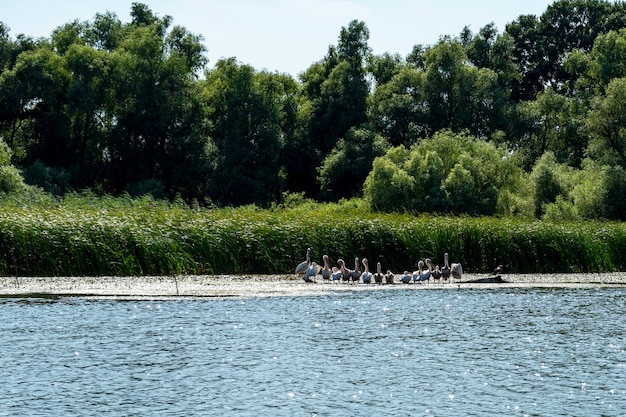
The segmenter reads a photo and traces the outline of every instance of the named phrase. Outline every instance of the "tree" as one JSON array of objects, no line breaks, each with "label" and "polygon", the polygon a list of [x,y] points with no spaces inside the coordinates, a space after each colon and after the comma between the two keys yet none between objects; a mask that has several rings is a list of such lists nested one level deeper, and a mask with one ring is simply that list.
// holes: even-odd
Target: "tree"
[{"label": "tree", "polygon": [[557,171],[559,167],[554,156],[551,152],[546,152],[541,157],[533,169],[530,178],[534,188],[534,194],[533,196],[535,217],[541,218],[545,212],[547,205],[556,201],[559,196],[566,196],[566,189],[561,183]]},{"label": "tree", "polygon": [[461,42],[448,37],[442,39],[433,47],[426,51],[425,74],[425,93],[429,111],[428,115],[431,134],[442,129],[449,129],[456,131],[468,130],[472,134],[478,136],[489,136],[502,127],[504,110],[507,98],[500,88],[497,74],[489,68],[479,68],[467,64],[467,57]]},{"label": "tree", "polygon": [[601,164],[611,166],[618,165],[626,168],[626,78],[616,78],[608,84],[606,96],[598,96],[593,102],[586,120],[590,140],[587,152],[589,157]]},{"label": "tree", "polygon": [[[376,160],[372,171],[368,176],[364,190],[366,199],[374,209],[387,210],[438,212],[452,211],[458,213],[493,215],[498,207],[503,211],[508,208],[498,205],[500,193],[507,190],[512,184],[516,184],[521,172],[510,159],[505,158],[504,151],[487,142],[479,140],[465,133],[457,134],[450,131],[441,131],[407,150],[403,147],[393,148],[383,157]],[[397,197],[393,202],[381,201],[381,197],[386,196],[385,189]],[[405,191],[408,195],[398,195]]]},{"label": "tree", "polygon": [[401,71],[405,64],[399,54],[385,53],[381,55],[370,55],[367,60],[367,72],[371,74],[374,80],[376,86],[382,85],[388,82]]},{"label": "tree", "polygon": [[546,90],[538,94],[536,100],[521,103],[517,106],[519,121],[523,125],[520,138],[516,140],[511,136],[510,148],[516,152],[520,159],[525,170],[530,171],[540,157],[546,152],[551,151],[558,162],[567,163],[575,167],[579,167],[584,155],[587,144],[587,140],[583,133],[584,108],[578,100],[566,97],[556,92],[551,88],[547,88]]},{"label": "tree", "polygon": [[522,78],[514,87],[512,97],[514,101],[524,101],[533,100],[538,93],[550,85],[558,93],[571,94],[577,79],[565,70],[564,64],[567,54],[574,50],[590,51],[597,36],[624,27],[626,22],[626,6],[621,2],[614,3],[603,0],[559,0],[550,5],[539,18],[533,15],[523,15],[506,26],[506,31],[513,39],[515,44],[514,59],[522,74]]},{"label": "tree", "polygon": [[369,109],[370,119],[377,131],[387,138],[393,147],[401,145],[409,147],[429,134],[431,127],[429,123],[429,104],[426,97],[425,90],[426,76],[423,71],[409,66],[405,66],[387,82],[378,86],[369,99]]},{"label": "tree", "polygon": [[6,111],[4,116],[6,131],[5,140],[17,155],[27,155],[29,159],[41,159],[48,163],[68,160],[66,139],[68,135],[69,121],[65,111],[66,99],[65,93],[69,85],[70,75],[64,66],[63,60],[47,46],[42,46],[33,50],[24,51],[19,55],[13,68],[0,73],[0,94],[2,98],[2,106]]},{"label": "tree", "polygon": [[392,148],[384,157],[378,157],[374,159],[372,171],[369,174],[364,184],[364,195],[366,200],[373,209],[384,212],[405,211],[410,210],[413,191],[415,184],[415,179],[408,174],[395,160],[403,160],[406,156],[397,156],[402,154],[406,155],[406,149],[401,146],[396,148]]},{"label": "tree", "polygon": [[345,135],[352,128],[362,125],[367,119],[367,98],[369,94],[369,85],[365,77],[365,65],[370,52],[368,45],[369,31],[364,23],[354,19],[348,26],[341,29],[338,45],[330,47],[327,56],[320,62],[314,64],[301,75],[303,103],[301,119],[303,127],[304,143],[304,152],[309,152],[309,157],[303,155],[303,172],[311,175],[310,179],[302,178],[309,182],[301,185],[302,189],[311,192],[319,188],[311,185],[315,183],[315,173],[320,163]]},{"label": "tree", "polygon": [[277,201],[283,189],[281,185],[281,167],[279,159],[284,144],[281,123],[282,101],[285,94],[284,78],[266,73],[256,73],[251,66],[237,64],[234,59],[219,60],[214,70],[207,72],[206,85],[207,103],[210,109],[208,120],[210,127],[210,137],[215,144],[218,157],[214,172],[211,177],[210,194],[212,200],[222,205],[262,204],[267,205],[273,201]]},{"label": "tree", "polygon": [[336,201],[342,198],[360,197],[364,181],[371,169],[373,161],[376,157],[381,156],[387,151],[388,143],[384,138],[367,129],[362,128],[358,129],[353,128],[346,134],[345,138],[340,139],[336,147],[324,160],[319,170],[319,179],[323,198]]},{"label": "tree", "polygon": [[12,152],[8,145],[0,138],[0,192],[4,193],[8,193],[21,191],[26,188],[23,178],[18,170],[11,163],[11,158]]}]

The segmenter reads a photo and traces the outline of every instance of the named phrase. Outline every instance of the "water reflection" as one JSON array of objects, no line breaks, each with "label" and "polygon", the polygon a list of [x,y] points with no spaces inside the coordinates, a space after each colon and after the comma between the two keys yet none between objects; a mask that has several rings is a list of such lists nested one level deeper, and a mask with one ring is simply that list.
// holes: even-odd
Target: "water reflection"
[{"label": "water reflection", "polygon": [[317,297],[220,300],[119,302],[76,299],[42,300],[1,300],[0,343],[5,388],[0,395],[0,407],[6,415],[214,415],[411,415],[615,415],[626,408],[624,289],[543,289],[396,291],[344,293]]}]

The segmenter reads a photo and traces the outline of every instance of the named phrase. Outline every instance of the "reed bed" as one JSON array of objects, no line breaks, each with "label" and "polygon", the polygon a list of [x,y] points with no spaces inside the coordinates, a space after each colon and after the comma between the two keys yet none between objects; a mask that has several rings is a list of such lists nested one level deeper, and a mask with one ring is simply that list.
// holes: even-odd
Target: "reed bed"
[{"label": "reed bed", "polygon": [[483,218],[374,213],[353,202],[338,204],[307,204],[294,208],[278,208],[263,210],[253,207],[230,209],[192,209],[183,204],[168,204],[145,199],[102,199],[75,197],[46,204],[4,204],[0,210],[0,274],[6,276],[105,276],[207,274],[290,274],[304,258],[307,246],[312,248],[314,260],[321,262],[322,254],[328,254],[333,264],[342,257],[351,268],[355,257],[369,259],[371,267],[380,261],[384,268],[398,272],[415,269],[420,259],[430,258],[441,265],[445,251],[449,253],[452,261],[462,263],[465,271],[479,273],[491,271],[498,264],[506,265],[508,271],[520,273],[593,272],[625,271],[626,266],[626,229],[621,222],[552,223],[511,218]]}]

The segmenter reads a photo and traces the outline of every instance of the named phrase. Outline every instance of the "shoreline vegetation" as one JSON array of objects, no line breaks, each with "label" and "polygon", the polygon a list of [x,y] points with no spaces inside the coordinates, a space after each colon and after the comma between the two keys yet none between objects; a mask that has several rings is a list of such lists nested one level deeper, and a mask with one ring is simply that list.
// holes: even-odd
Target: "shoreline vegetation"
[{"label": "shoreline vegetation", "polygon": [[333,267],[340,257],[351,266],[354,258],[367,258],[372,269],[380,261],[384,271],[416,270],[419,261],[429,258],[441,265],[444,253],[450,253],[450,262],[461,262],[466,273],[485,275],[501,264],[509,274],[596,273],[626,271],[626,226],[621,222],[553,222],[512,218],[386,214],[372,212],[359,200],[348,200],[336,204],[304,203],[298,206],[261,209],[255,206],[215,209],[191,207],[183,203],[169,203],[149,198],[106,198],[74,194],[61,199],[25,205],[15,201],[5,201],[0,216],[0,276],[13,277],[114,276],[275,275],[293,274],[296,265],[303,261],[307,247],[312,248],[312,260],[320,262],[324,254],[329,255]]},{"label": "shoreline vegetation", "polygon": [[322,282],[321,278],[317,283],[307,284],[301,278],[294,275],[264,275],[246,276],[223,275],[147,277],[0,277],[0,298],[47,298],[74,297],[127,300],[189,298],[251,298],[285,296],[293,297],[300,296],[338,295],[342,293],[354,291],[425,290],[491,289],[504,288],[514,289],[537,288],[589,288],[626,287],[626,273],[593,273],[589,274],[509,274],[502,276],[502,282],[494,283],[476,283],[485,275],[470,274],[460,281],[450,283],[436,282],[409,284],[351,284]]}]

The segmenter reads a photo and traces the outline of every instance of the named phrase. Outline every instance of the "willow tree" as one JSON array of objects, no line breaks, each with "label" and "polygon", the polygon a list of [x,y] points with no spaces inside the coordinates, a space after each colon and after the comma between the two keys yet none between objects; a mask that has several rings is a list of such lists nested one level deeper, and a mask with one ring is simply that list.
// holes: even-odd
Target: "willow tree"
[{"label": "willow tree", "polygon": [[366,69],[367,59],[371,53],[368,45],[369,31],[364,22],[353,20],[348,26],[341,29],[338,44],[330,47],[326,57],[313,65],[301,74],[303,104],[301,113],[303,153],[308,152],[309,157],[303,155],[302,161],[308,165],[301,171],[300,183],[302,190],[311,193],[320,192],[316,179],[316,172],[322,161],[350,129],[358,127],[367,121],[367,99],[369,95],[369,84],[366,78]]},{"label": "willow tree", "polygon": [[215,202],[221,205],[259,204],[265,206],[274,201],[278,201],[283,190],[283,176],[280,158],[284,145],[283,110],[290,86],[289,77],[263,72],[256,72],[250,65],[240,65],[233,58],[219,61],[214,69],[207,72],[205,84],[206,103],[210,109],[207,118],[210,139],[215,149],[215,164],[208,195]]}]

